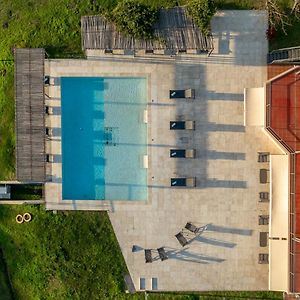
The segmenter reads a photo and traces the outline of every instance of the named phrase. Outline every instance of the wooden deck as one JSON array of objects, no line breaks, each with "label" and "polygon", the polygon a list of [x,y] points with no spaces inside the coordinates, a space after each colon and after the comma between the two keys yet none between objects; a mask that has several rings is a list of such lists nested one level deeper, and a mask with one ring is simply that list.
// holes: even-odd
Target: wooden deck
[{"label": "wooden deck", "polygon": [[16,162],[17,180],[25,182],[43,182],[45,179],[45,143],[44,106],[44,60],[45,54],[44,49],[16,49],[15,54],[15,91],[16,113]]},{"label": "wooden deck", "polygon": [[130,36],[126,36],[117,31],[115,26],[104,18],[100,16],[85,16],[81,18],[81,23],[82,45],[83,50],[88,49],[96,49],[111,50],[115,49],[134,50],[146,50],[167,49],[181,51],[192,49],[207,52],[213,50],[213,40],[211,35],[205,37],[187,14],[185,8],[179,7],[170,9],[161,9],[160,11],[158,23],[154,25],[154,34],[158,39],[154,41],[148,40],[138,40]]}]

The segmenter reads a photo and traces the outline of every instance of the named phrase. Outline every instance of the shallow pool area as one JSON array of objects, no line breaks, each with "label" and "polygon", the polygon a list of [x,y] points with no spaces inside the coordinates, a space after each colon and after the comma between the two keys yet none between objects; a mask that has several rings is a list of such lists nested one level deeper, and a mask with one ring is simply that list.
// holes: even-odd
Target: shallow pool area
[{"label": "shallow pool area", "polygon": [[147,125],[143,120],[144,111],[147,107],[147,79],[140,77],[61,77],[61,109],[62,145],[62,200],[147,200],[147,171],[143,164],[143,158],[147,153]]}]

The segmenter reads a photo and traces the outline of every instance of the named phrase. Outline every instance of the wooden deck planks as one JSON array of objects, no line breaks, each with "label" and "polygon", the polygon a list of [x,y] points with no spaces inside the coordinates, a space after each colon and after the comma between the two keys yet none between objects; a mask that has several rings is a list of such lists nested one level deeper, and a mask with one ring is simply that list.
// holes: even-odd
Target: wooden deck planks
[{"label": "wooden deck planks", "polygon": [[45,57],[44,49],[16,49],[15,54],[15,81],[16,123],[16,160],[17,180],[27,182],[43,182],[45,179],[45,144],[44,140],[45,136],[44,115],[44,55]]},{"label": "wooden deck planks", "polygon": [[154,35],[159,39],[154,41],[146,40],[138,40],[132,37],[126,36],[117,31],[115,26],[107,21],[102,16],[85,16],[81,18],[82,49],[107,49],[111,50],[115,49],[138,50],[145,49],[143,50],[165,49],[180,50],[193,49],[201,51],[209,51],[213,49],[213,41],[212,36],[204,36],[196,25],[194,24],[192,19],[187,15],[186,11],[182,6],[170,9],[161,9],[158,23],[154,25]]}]

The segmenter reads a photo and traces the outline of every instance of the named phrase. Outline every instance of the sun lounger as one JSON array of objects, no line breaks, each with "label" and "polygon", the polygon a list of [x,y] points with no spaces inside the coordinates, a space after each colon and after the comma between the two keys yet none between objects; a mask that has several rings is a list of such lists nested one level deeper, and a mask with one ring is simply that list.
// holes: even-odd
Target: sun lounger
[{"label": "sun lounger", "polygon": [[195,122],[193,121],[170,121],[170,130],[194,130],[195,128]]},{"label": "sun lounger", "polygon": [[186,229],[195,234],[195,235],[199,235],[205,231],[206,229],[207,231],[208,225],[203,226],[199,227],[196,226],[190,222],[187,222],[185,226],[185,230]]},{"label": "sun lounger", "polygon": [[173,158],[194,158],[195,156],[195,150],[193,149],[170,149],[170,157]]},{"label": "sun lounger", "polygon": [[171,178],[171,186],[174,187],[185,187],[186,185],[186,178]]},{"label": "sun lounger", "polygon": [[180,244],[181,244],[183,248],[185,246],[189,243],[188,240],[183,236],[182,232],[179,232],[179,233],[175,235],[175,236]]},{"label": "sun lounger", "polygon": [[173,158],[185,158],[186,156],[186,150],[182,149],[170,149],[170,157]]},{"label": "sun lounger", "polygon": [[195,187],[196,185],[196,179],[195,177],[192,177],[188,178],[171,178],[171,186],[174,187]]},{"label": "sun lounger", "polygon": [[46,154],[46,162],[53,163],[54,161],[54,155],[50,154]]},{"label": "sun lounger", "polygon": [[46,136],[48,137],[52,137],[53,136],[53,132],[52,128],[50,128],[46,127],[45,130]]},{"label": "sun lounger", "polygon": [[151,249],[146,249],[144,250],[145,254],[145,262],[148,263],[152,263],[152,256]]},{"label": "sun lounger", "polygon": [[186,229],[196,234],[197,232],[198,234],[199,228],[195,226],[195,225],[190,222],[188,222],[185,226]]},{"label": "sun lounger", "polygon": [[184,130],[185,128],[185,122],[183,121],[170,121],[170,130]]},{"label": "sun lounger", "polygon": [[188,89],[184,90],[170,90],[169,93],[169,98],[172,99],[178,99],[183,98],[190,99],[194,99],[195,95],[195,93],[194,89]]},{"label": "sun lounger", "polygon": [[153,54],[154,53],[153,49],[141,49],[136,51],[137,55],[142,55]]},{"label": "sun lounger", "polygon": [[163,261],[167,259],[168,259],[168,257],[164,249],[164,247],[159,248],[157,249],[160,259]]},{"label": "sun lounger", "polygon": [[50,85],[50,76],[49,75],[45,75],[44,78],[44,84],[46,85]]},{"label": "sun lounger", "polygon": [[45,106],[45,114],[49,115],[53,115],[53,107],[49,106]]}]

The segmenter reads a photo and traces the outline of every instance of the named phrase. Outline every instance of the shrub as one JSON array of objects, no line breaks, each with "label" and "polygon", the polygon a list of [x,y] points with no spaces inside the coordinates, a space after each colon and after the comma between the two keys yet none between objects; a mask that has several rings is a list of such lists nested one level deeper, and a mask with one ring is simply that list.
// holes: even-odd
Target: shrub
[{"label": "shrub", "polygon": [[189,14],[202,32],[204,33],[202,34],[208,35],[210,27],[210,23],[211,19],[215,13],[216,11],[216,6],[214,2],[214,0],[190,0],[187,6],[187,10]]},{"label": "shrub", "polygon": [[119,2],[113,12],[113,19],[119,31],[133,36],[137,38],[150,38],[150,39],[154,37],[153,32],[153,27],[154,23],[158,20],[158,10],[144,4],[137,2],[133,0],[124,0]]}]

